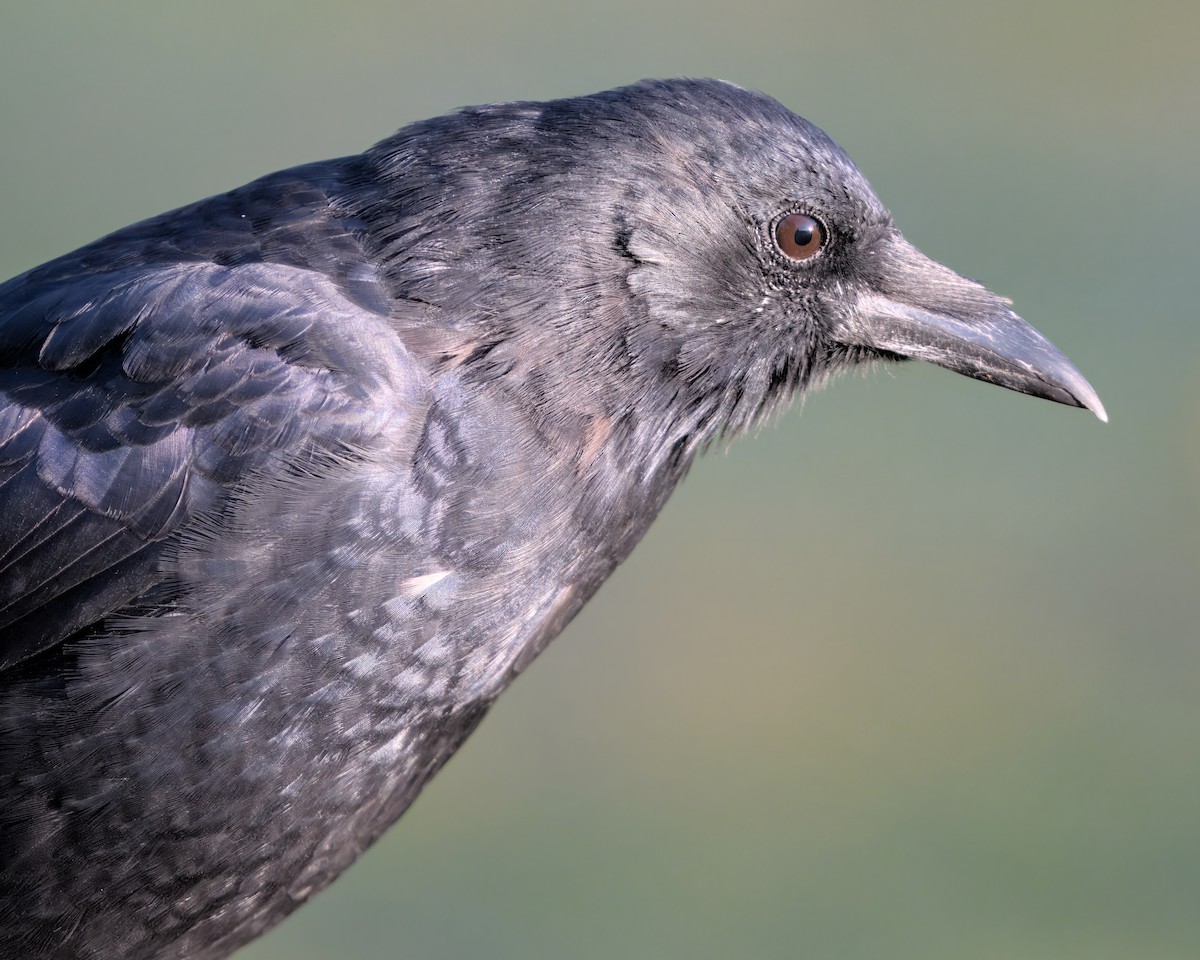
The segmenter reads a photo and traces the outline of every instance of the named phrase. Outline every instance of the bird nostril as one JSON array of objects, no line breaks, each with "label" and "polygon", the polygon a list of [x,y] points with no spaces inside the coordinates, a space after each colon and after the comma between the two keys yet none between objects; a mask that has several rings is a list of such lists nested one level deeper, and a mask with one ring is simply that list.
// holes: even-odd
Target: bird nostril
[{"label": "bird nostril", "polygon": [[819,221],[812,217],[801,213],[792,213],[782,218],[775,227],[775,238],[780,251],[791,260],[802,261],[812,258],[823,248],[825,241],[825,232]]}]

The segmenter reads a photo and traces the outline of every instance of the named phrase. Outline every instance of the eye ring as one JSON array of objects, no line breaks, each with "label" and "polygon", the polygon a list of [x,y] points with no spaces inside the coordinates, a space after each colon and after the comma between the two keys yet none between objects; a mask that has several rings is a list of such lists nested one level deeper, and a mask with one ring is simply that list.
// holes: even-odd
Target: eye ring
[{"label": "eye ring", "polygon": [[777,250],[789,261],[796,263],[809,261],[819,254],[827,244],[828,233],[822,222],[808,213],[794,210],[780,217],[772,229],[772,234]]}]

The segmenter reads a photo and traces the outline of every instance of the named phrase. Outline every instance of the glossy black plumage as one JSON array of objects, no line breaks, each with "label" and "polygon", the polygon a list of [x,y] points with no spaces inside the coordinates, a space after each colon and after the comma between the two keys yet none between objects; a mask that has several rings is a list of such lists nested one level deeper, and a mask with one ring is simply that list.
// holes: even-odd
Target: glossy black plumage
[{"label": "glossy black plumage", "polygon": [[[0,921],[2,957],[225,957],[331,881],[404,810],[504,688],[558,632],[634,546],[699,451],[718,435],[740,431],[801,389],[860,361],[911,354],[1023,391],[1103,411],[1090,387],[1057,351],[983,288],[924,258],[901,238],[863,178],[832,140],[767,97],[711,81],[666,81],[561,102],[488,106],[413,125],[361,155],[300,167],[128,228],[0,286]],[[811,262],[793,263],[771,243],[777,218],[800,209],[820,220],[829,242]]]}]

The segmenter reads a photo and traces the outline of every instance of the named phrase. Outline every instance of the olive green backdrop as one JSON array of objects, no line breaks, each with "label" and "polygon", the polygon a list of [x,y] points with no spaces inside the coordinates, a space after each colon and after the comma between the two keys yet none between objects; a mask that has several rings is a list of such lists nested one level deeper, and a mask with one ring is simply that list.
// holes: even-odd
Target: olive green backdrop
[{"label": "olive green backdrop", "polygon": [[1113,422],[911,364],[839,382],[760,433],[701,460],[632,560],[512,691],[405,818],[346,877],[240,958],[828,958],[1074,960],[1195,958],[1200,951],[1200,335],[1197,327],[1200,5],[1191,2],[805,3],[406,4],[346,2],[6,3],[0,8],[0,273],[11,275],[127,223],[296,163],[359,150],[404,123],[471,102],[580,94],[654,75],[713,75],[765,90],[824,127],[851,152],[916,245],[1000,292],[1070,355],[1104,398]]}]

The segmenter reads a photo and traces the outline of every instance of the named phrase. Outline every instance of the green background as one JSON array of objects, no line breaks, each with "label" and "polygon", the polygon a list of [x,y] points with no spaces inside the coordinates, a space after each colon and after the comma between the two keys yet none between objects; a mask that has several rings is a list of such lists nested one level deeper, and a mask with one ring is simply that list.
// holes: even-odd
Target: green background
[{"label": "green background", "polygon": [[127,223],[299,162],[357,151],[404,123],[472,102],[582,94],[651,75],[714,75],[769,92],[825,128],[854,156],[913,243],[1001,293],[1072,357],[1106,402],[1112,423],[913,364],[841,381],[753,437],[701,461],[629,563],[514,689],[397,827],[329,891],[239,956],[244,960],[327,958],[1010,958],[1014,960],[1200,957],[1200,335],[1196,321],[1200,3],[805,3],[405,4],[344,3],[5,3],[0,9],[0,273],[11,275]]}]

